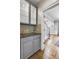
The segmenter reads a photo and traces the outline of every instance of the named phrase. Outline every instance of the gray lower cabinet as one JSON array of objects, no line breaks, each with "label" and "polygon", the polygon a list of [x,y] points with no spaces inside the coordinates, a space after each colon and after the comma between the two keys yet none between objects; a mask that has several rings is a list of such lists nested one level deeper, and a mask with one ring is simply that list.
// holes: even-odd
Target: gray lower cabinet
[{"label": "gray lower cabinet", "polygon": [[23,51],[23,40],[21,38],[20,43],[20,59],[21,59],[25,58],[22,56],[24,56]]},{"label": "gray lower cabinet", "polygon": [[34,36],[34,42],[33,40],[34,44],[33,42],[34,46],[34,50],[32,51],[37,52],[41,47],[41,42],[39,34],[38,36]]},{"label": "gray lower cabinet", "polygon": [[36,52],[41,48],[41,39],[40,35],[36,35],[34,36],[27,37],[25,38],[21,38],[21,59],[26,59],[32,55]]},{"label": "gray lower cabinet", "polygon": [[28,58],[29,56],[33,54],[33,38],[31,37],[29,37],[25,39],[24,44],[24,59]]}]

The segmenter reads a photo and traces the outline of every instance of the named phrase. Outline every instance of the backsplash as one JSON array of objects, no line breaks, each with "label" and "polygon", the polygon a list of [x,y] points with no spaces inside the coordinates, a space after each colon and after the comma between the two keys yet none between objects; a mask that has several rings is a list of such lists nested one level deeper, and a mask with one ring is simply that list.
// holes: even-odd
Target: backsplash
[{"label": "backsplash", "polygon": [[35,28],[35,33],[41,33],[41,24],[38,24]]},{"label": "backsplash", "polygon": [[34,26],[26,25],[20,25],[20,34],[32,33],[33,33],[33,32],[35,28]]},{"label": "backsplash", "polygon": [[41,33],[41,24],[39,24],[36,26],[24,25],[20,25],[20,34],[33,33]]}]

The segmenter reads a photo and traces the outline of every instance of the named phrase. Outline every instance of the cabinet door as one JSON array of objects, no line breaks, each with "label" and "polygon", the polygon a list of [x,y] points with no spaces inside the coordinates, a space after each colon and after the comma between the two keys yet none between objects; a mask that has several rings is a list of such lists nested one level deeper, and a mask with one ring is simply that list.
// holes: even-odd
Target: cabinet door
[{"label": "cabinet door", "polygon": [[24,42],[24,59],[30,57],[33,53],[33,38],[31,37],[29,37],[25,39]]},{"label": "cabinet door", "polygon": [[31,24],[36,25],[36,6],[35,8],[32,4],[31,6]]},{"label": "cabinet door", "polygon": [[27,1],[23,0],[21,0],[20,3],[20,22],[22,23],[29,24],[29,3]]},{"label": "cabinet door", "polygon": [[38,51],[41,47],[41,42],[39,38],[39,36],[34,36],[34,52]]},{"label": "cabinet door", "polygon": [[37,47],[38,45],[37,49],[39,50],[41,47],[41,38],[40,34],[37,38],[37,43],[38,41]]},{"label": "cabinet door", "polygon": [[20,53],[21,51],[20,55],[20,58],[23,59],[24,59],[23,50],[23,40],[21,39],[20,45],[21,43],[20,48]]}]

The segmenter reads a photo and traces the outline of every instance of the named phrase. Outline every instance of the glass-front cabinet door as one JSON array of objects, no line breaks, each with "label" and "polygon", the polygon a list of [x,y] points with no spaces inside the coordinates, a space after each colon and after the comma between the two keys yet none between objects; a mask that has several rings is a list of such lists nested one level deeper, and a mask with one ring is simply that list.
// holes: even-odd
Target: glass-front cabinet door
[{"label": "glass-front cabinet door", "polygon": [[25,0],[21,0],[20,3],[20,23],[29,24],[29,3],[26,1]]},{"label": "glass-front cabinet door", "polygon": [[30,24],[36,25],[36,6],[35,8],[32,4],[31,7],[31,13]]},{"label": "glass-front cabinet door", "polygon": [[25,0],[20,0],[20,23],[22,24],[35,25],[37,24],[36,21],[37,23],[36,19],[37,21],[36,15],[37,17],[37,11],[36,13],[37,9],[34,5],[29,2]]}]

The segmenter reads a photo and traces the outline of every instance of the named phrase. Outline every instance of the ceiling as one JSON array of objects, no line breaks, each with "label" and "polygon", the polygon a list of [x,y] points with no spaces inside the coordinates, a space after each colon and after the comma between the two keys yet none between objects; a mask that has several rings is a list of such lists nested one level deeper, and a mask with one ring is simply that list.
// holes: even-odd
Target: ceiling
[{"label": "ceiling", "polygon": [[[55,3],[56,1],[60,2],[57,0],[26,0],[28,1],[35,5],[35,6],[39,7],[39,9],[43,10],[44,9],[50,5],[51,3]],[[59,6],[55,6],[57,7],[52,8],[49,10],[44,13],[46,14],[50,17],[55,19],[59,19]]]},{"label": "ceiling", "polygon": [[43,0],[26,0],[30,2],[36,6],[38,6],[38,4],[41,3],[39,2]]}]

